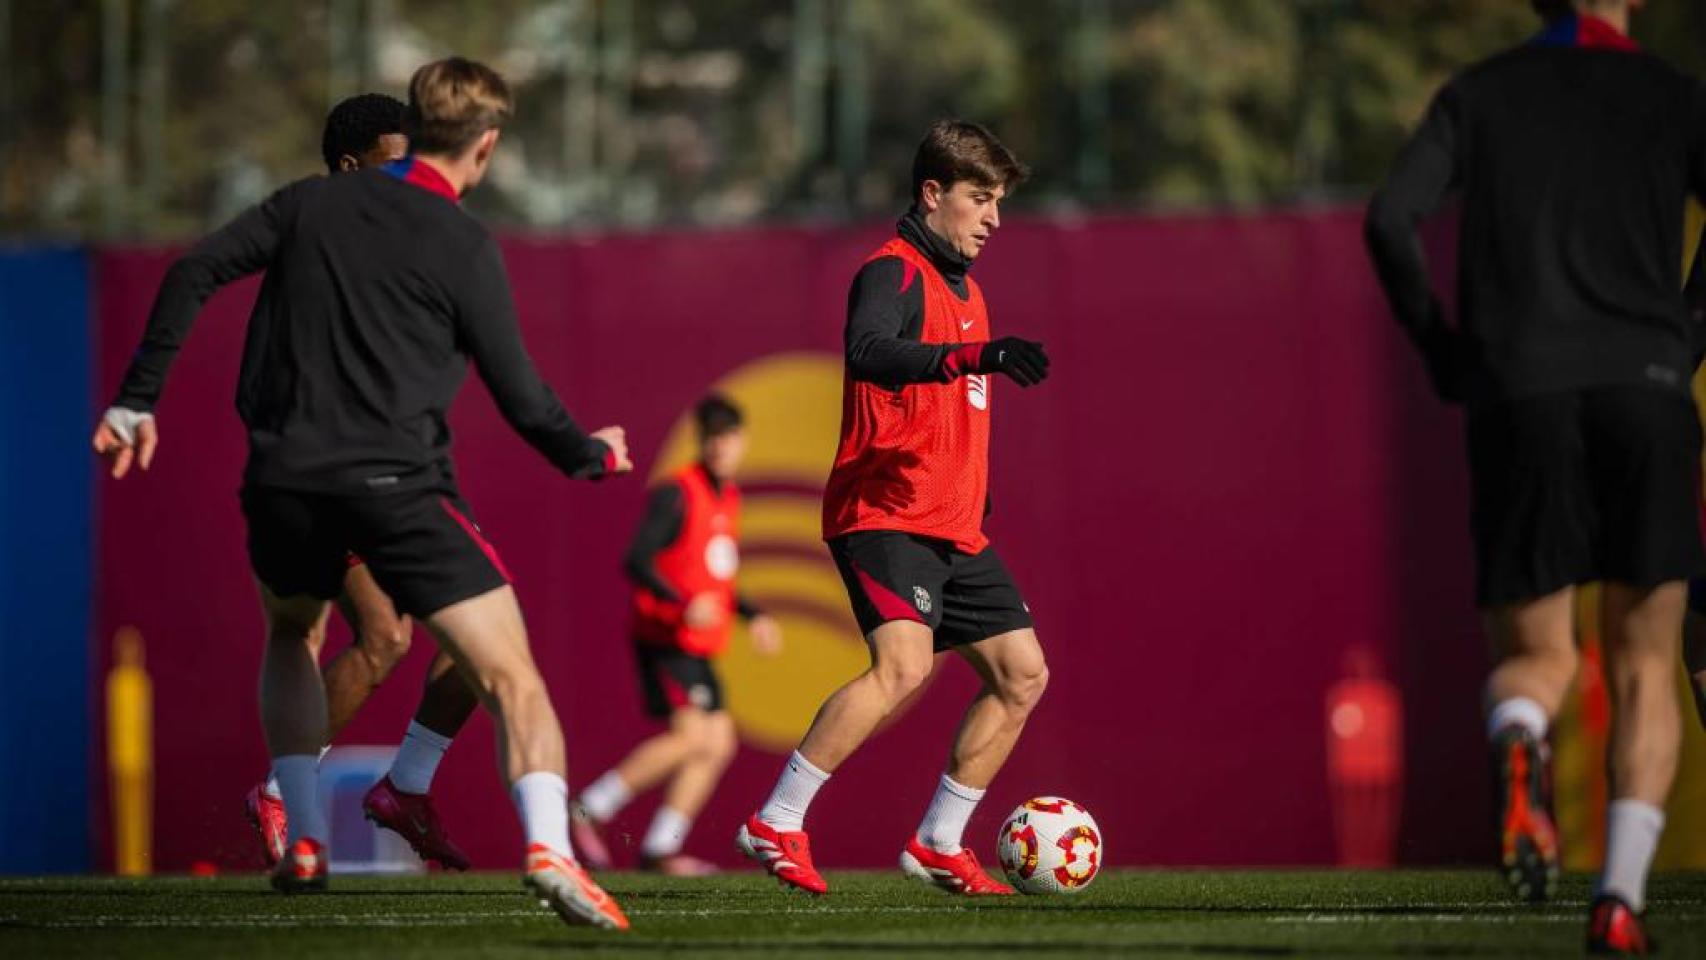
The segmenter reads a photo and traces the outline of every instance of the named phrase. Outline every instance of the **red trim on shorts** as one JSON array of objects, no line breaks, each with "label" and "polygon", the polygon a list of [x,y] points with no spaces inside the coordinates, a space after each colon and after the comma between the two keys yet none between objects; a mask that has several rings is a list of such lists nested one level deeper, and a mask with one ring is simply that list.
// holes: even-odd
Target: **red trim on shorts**
[{"label": "red trim on shorts", "polygon": [[364,559],[353,552],[346,552],[346,570],[352,570],[365,564]]},{"label": "red trim on shorts", "polygon": [[440,501],[444,510],[462,526],[465,531],[475,542],[507,583],[512,583],[513,579],[506,568],[494,546],[482,535],[477,526],[461,513],[447,497],[441,497]]},{"label": "red trim on shorts", "polygon": [[663,664],[654,662],[653,667],[656,677],[668,703],[672,709],[680,709],[689,705],[690,701],[687,692]]},{"label": "red trim on shorts", "polygon": [[867,597],[885,621],[900,620],[909,620],[928,625],[922,614],[916,608],[865,572],[858,564],[849,560],[850,565]]}]

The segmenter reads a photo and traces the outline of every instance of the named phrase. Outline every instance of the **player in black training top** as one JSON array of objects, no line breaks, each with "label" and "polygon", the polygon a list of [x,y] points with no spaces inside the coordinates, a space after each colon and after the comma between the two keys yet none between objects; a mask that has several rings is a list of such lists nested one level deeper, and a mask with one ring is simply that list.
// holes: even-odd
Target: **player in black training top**
[{"label": "player in black training top", "polygon": [[326,710],[322,682],[310,651],[342,582],[350,552],[361,556],[400,612],[421,619],[474,682],[498,729],[498,751],[527,835],[525,883],[568,922],[626,928],[624,914],[573,860],[568,838],[563,738],[547,690],[531,657],[520,611],[500,558],[472,521],[455,485],[447,413],[471,360],[509,424],[567,475],[590,478],[631,470],[621,428],[583,433],[539,376],[521,340],[501,254],[490,234],[459,207],[459,195],[482,180],[514,102],[501,76],[481,65],[453,57],[423,66],[411,80],[406,129],[413,153],[381,169],[298,181],[199,243],[169,270],[153,307],[147,332],[94,444],[122,476],[148,431],[144,462],[158,440],[150,419],[171,360],[208,293],[235,276],[266,270],[248,331],[236,405],[250,439],[242,493],[249,550],[269,626],[261,676],[261,715],[289,819],[289,846],[273,875],[273,886],[289,893],[326,886],[326,828],[316,793],[318,752],[325,741]]},{"label": "player in black training top", "polygon": [[[439,650],[432,661],[420,705],[394,757],[390,770],[363,798],[363,810],[372,821],[403,836],[421,858],[463,871],[470,865],[467,855],[448,837],[429,794],[432,779],[451,741],[477,706],[477,698],[448,655]],[[328,711],[327,738],[331,743],[409,651],[413,632],[410,617],[399,615],[364,563],[352,553],[337,605],[352,629],[353,642],[322,667]],[[368,93],[341,100],[328,115],[322,139],[322,157],[330,174],[380,167],[407,154],[407,138],[403,131],[405,103],[384,94]],[[270,776],[245,796],[244,811],[259,837],[267,863],[274,866],[285,853],[288,823],[276,776]],[[310,653],[318,661],[320,649],[316,643]]]},{"label": "player in black training top", "polygon": [[[1419,348],[1440,396],[1466,405],[1478,598],[1499,659],[1487,683],[1488,729],[1499,770],[1500,867],[1521,896],[1543,900],[1557,875],[1556,837],[1546,805],[1549,726],[1578,668],[1572,627],[1575,585],[1603,580],[1602,625],[1613,705],[1606,863],[1590,914],[1589,943],[1594,949],[1644,951],[1644,883],[1664,822],[1663,806],[1674,776],[1680,732],[1674,676],[1685,597],[1684,583],[1703,558],[1696,509],[1701,436],[1689,385],[1693,364],[1690,315],[1682,295],[1683,210],[1689,195],[1706,196],[1706,96],[1700,83],[1637,49],[1626,33],[1631,3],[1611,0],[1573,6],[1543,0],[1544,30],[1529,43],[1465,70],[1445,85],[1368,210],[1367,239],[1392,308]],[[1452,192],[1462,196],[1457,324],[1451,326],[1432,291],[1415,229]]]}]

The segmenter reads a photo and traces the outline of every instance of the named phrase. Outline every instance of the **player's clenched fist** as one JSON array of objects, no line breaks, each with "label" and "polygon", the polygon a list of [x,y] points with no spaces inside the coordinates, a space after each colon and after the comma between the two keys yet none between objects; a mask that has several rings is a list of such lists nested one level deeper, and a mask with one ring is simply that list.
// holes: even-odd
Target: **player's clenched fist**
[{"label": "player's clenched fist", "polygon": [[619,426],[609,426],[593,432],[593,437],[604,442],[611,449],[613,464],[608,472],[614,474],[621,474],[633,471],[633,464],[629,457],[625,436],[625,429]]}]

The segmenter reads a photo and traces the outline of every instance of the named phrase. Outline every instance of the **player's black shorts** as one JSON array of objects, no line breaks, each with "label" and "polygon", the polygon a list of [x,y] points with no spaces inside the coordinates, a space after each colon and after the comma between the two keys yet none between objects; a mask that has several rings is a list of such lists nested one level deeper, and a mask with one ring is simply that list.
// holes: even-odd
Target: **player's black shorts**
[{"label": "player's black shorts", "polygon": [[848,591],[859,628],[867,635],[886,622],[904,619],[922,623],[934,630],[934,646],[937,651],[1033,626],[1031,614],[1009,571],[992,546],[973,556],[956,550],[950,542],[896,531],[858,531],[829,540],[828,545]]},{"label": "player's black shorts", "polygon": [[1520,398],[1470,410],[1467,435],[1472,491],[1472,528],[1476,547],[1478,602],[1486,607],[1535,598],[1574,584],[1607,579],[1643,588],[1697,574],[1702,560],[1698,501],[1701,430],[1695,406],[1688,395],[1639,386],[1615,386]]},{"label": "player's black shorts", "polygon": [[677,709],[690,706],[713,712],[724,709],[722,688],[714,667],[708,659],[673,648],[636,640],[634,645],[642,692],[648,715],[661,718],[670,716]]},{"label": "player's black shorts", "polygon": [[468,508],[453,489],[429,489],[374,496],[339,496],[250,487],[240,494],[248,528],[248,547],[253,570],[272,592],[280,596],[308,595],[329,600],[340,594],[352,552],[360,557],[400,613],[422,617],[510,582],[497,553],[470,518]]}]

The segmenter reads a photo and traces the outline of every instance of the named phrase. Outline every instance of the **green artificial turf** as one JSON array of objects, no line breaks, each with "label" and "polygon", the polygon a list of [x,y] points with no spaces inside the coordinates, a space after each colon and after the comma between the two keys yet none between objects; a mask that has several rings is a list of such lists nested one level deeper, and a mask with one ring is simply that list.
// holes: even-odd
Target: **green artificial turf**
[{"label": "green artificial turf", "polygon": [[[1107,872],[1082,894],[1050,898],[954,899],[887,873],[829,873],[832,895],[819,901],[785,893],[756,873],[737,873],[699,881],[617,873],[600,878],[628,911],[635,929],[623,934],[568,928],[522,893],[516,875],[489,874],[386,878],[335,877],[329,894],[286,898],[270,891],[261,877],[120,879],[116,878],[0,878],[0,957],[77,956],[270,958],[275,957],[371,958],[541,956],[561,953],[683,957],[1112,956],[1580,956],[1590,881],[1568,876],[1554,902],[1536,908],[1512,902],[1491,872],[1357,872],[1122,870]],[[1650,892],[1649,927],[1667,957],[1706,957],[1706,873],[1656,877]]]}]

